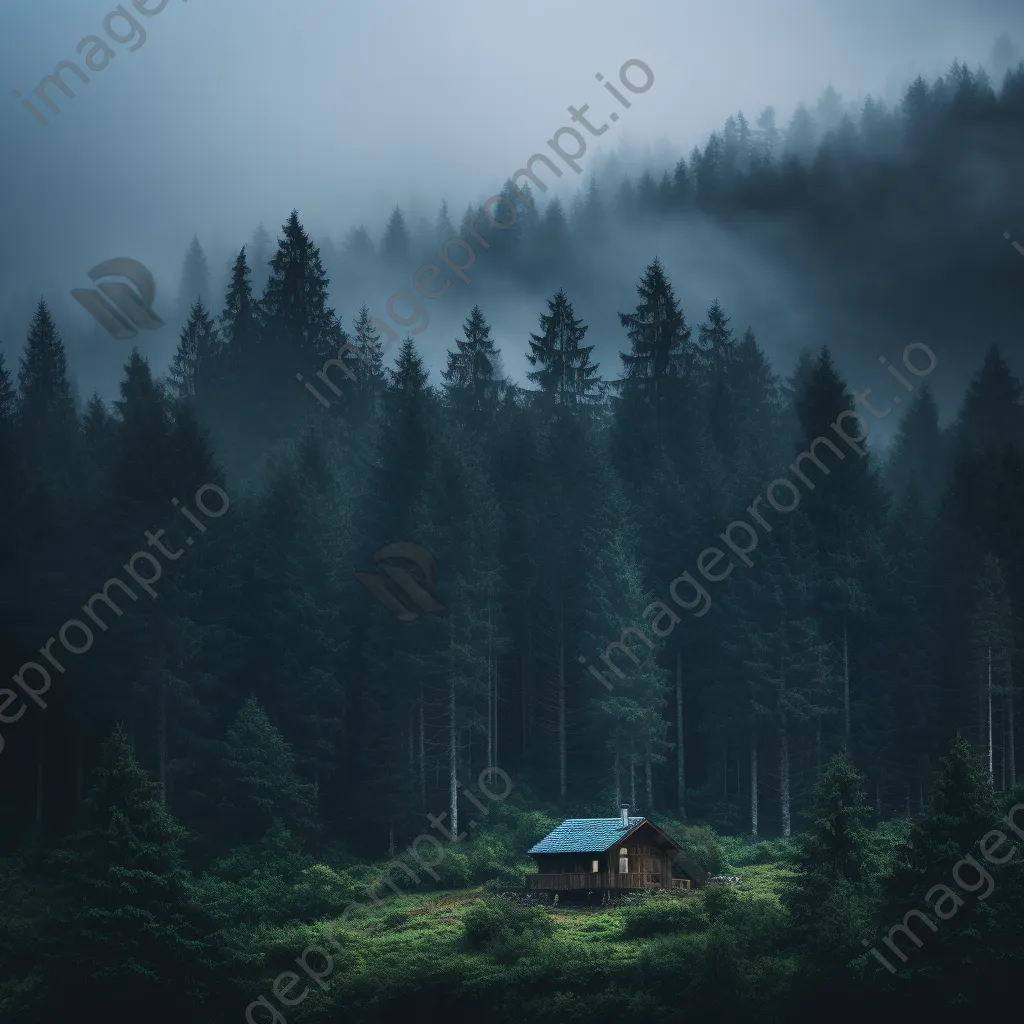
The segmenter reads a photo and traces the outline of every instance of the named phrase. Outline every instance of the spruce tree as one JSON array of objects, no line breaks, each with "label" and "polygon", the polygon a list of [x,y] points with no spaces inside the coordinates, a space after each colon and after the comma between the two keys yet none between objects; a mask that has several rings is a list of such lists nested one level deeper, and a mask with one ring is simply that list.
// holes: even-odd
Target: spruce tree
[{"label": "spruce tree", "polygon": [[[672,450],[670,438],[689,431],[672,429],[687,421],[686,401],[690,378],[689,327],[657,257],[647,268],[637,290],[640,300],[633,314],[617,314],[631,344],[630,353],[621,353],[624,375],[617,385],[620,397],[616,417],[615,445],[620,468],[632,477],[640,476],[653,451]],[[686,437],[678,439],[680,446],[690,439]]]},{"label": "spruce tree", "polygon": [[62,871],[62,941],[53,944],[48,960],[61,1003],[67,1008],[100,998],[111,1019],[133,1019],[141,1015],[163,1022],[195,1015],[220,1000],[216,962],[208,918],[195,901],[181,851],[187,833],[161,805],[155,788],[139,765],[124,732],[118,728],[104,746],[88,803],[88,826],[72,838],[58,855]]},{"label": "spruce tree", "polygon": [[177,300],[177,307],[181,320],[187,315],[187,311],[199,300],[210,301],[210,277],[207,259],[197,237],[193,236],[184,259]]},{"label": "spruce tree", "polygon": [[455,339],[456,350],[448,352],[447,367],[442,373],[447,399],[456,417],[462,422],[479,428],[493,419],[501,389],[502,377],[500,356],[491,337],[491,329],[479,306],[475,305],[464,323],[462,339]]},{"label": "spruce tree", "polygon": [[557,404],[575,407],[593,404],[601,395],[601,380],[598,374],[599,365],[589,362],[593,347],[580,345],[587,331],[587,326],[574,316],[573,308],[564,291],[560,290],[548,303],[548,314],[540,316],[541,334],[531,334],[529,343],[531,351],[527,357],[531,365],[540,367],[527,373],[528,380],[538,385],[542,395]]},{"label": "spruce tree", "polygon": [[269,265],[273,254],[272,249],[272,239],[261,222],[254,231],[250,242],[249,262],[252,272],[251,288],[254,295],[262,295],[269,276]]},{"label": "spruce tree", "polygon": [[219,389],[219,372],[222,368],[221,357],[222,342],[213,320],[201,301],[197,300],[191,307],[188,319],[180,335],[179,342],[169,370],[169,391],[178,402],[193,402],[204,414],[210,409]]},{"label": "spruce tree", "polygon": [[263,373],[276,396],[270,407],[277,413],[276,422],[267,425],[270,432],[289,432],[311,414],[311,398],[296,382],[297,373],[309,378],[330,358],[336,358],[346,338],[335,311],[328,305],[328,281],[318,252],[299,220],[294,209],[285,225],[271,267],[271,272],[261,304],[263,323],[261,339]]},{"label": "spruce tree", "polygon": [[728,318],[716,299],[708,310],[706,322],[700,325],[694,356],[694,369],[702,391],[709,433],[724,456],[733,455],[734,397],[730,386],[736,345]]},{"label": "spruce tree", "polygon": [[257,841],[278,821],[291,831],[308,834],[317,828],[317,818],[313,797],[313,787],[298,776],[295,753],[253,698],[249,697],[239,711],[227,735],[220,785],[220,808],[227,834],[239,842],[247,843]]},{"label": "spruce tree", "polygon": [[450,218],[448,205],[446,201],[442,200],[437,216],[434,230],[434,234],[438,244],[442,243],[448,238],[455,234],[455,230]]},{"label": "spruce tree", "polygon": [[27,461],[43,463],[49,473],[66,473],[74,445],[77,423],[64,346],[45,301],[41,299],[31,322],[25,349],[20,361],[18,388],[18,430]]},{"label": "spruce tree", "polygon": [[386,383],[383,348],[380,336],[373,324],[368,306],[362,305],[353,324],[353,331],[351,343],[358,357],[352,368],[356,378],[350,392],[354,392],[352,406],[353,422],[366,424],[376,417]]},{"label": "spruce tree", "polygon": [[886,467],[886,481],[894,493],[905,495],[913,488],[927,509],[933,509],[942,493],[948,472],[945,439],[938,423],[939,409],[926,383],[913,397],[901,421],[892,445]]},{"label": "spruce tree", "polygon": [[381,254],[385,259],[395,262],[407,259],[409,254],[409,238],[404,216],[400,208],[395,206],[388,220],[381,243]]},{"label": "spruce tree", "polygon": [[1011,371],[997,346],[993,344],[986,353],[982,367],[969,383],[960,414],[953,429],[954,444],[959,455],[967,448],[982,451],[993,449],[1000,453],[1006,446],[1024,447],[1024,406],[1021,382]]}]

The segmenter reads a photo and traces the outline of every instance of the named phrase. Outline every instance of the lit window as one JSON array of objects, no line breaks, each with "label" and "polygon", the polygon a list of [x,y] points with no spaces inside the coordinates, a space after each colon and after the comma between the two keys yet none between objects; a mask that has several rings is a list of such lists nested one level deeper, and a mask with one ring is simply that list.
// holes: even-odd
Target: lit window
[{"label": "lit window", "polygon": [[592,862],[592,869],[591,869],[593,873],[599,873],[599,861],[595,859]]}]

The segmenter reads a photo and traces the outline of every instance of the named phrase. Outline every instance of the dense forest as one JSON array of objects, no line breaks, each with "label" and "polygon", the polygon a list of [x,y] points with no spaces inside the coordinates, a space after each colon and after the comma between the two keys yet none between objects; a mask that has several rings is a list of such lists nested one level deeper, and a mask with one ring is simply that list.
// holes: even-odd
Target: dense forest
[{"label": "dense forest", "polygon": [[[864,949],[944,879],[1019,795],[1016,724],[1024,615],[1024,394],[1013,368],[1024,262],[1002,236],[1024,204],[1008,190],[1024,163],[1024,63],[997,85],[957,63],[939,82],[915,81],[896,110],[869,99],[855,119],[829,94],[781,131],[770,107],[751,124],[741,113],[663,177],[592,179],[572,207],[506,185],[517,225],[492,238],[481,286],[435,380],[411,336],[391,346],[359,297],[360,273],[419,265],[454,230],[444,205],[435,228],[410,229],[396,208],[378,250],[358,228],[342,250],[323,253],[293,210],[274,245],[264,234],[239,250],[223,299],[211,304],[210,272],[198,241],[184,260],[178,352],[165,370],[132,351],[115,400],[78,407],[60,327],[41,298],[17,366],[0,363],[2,647],[15,682],[0,691],[0,847],[6,878],[0,953],[0,1012],[6,1021],[41,1021],[93,1004],[115,1019],[241,1019],[383,1020],[417,1009],[451,1021],[474,1010],[503,1019],[619,1020],[683,1010],[719,1019],[773,1019],[883,1005],[997,1007],[1024,952],[1016,919],[1024,900],[1016,863],[1001,869],[991,899],[974,901],[892,977]],[[544,912],[486,897],[454,932],[443,923],[404,947],[354,931],[338,941],[338,982],[282,1015],[251,1003],[356,891],[428,827],[451,841],[476,813],[488,818],[439,871],[402,889],[517,885],[525,850],[561,817],[614,816],[621,802],[676,829],[714,867],[785,863],[779,900],[710,889],[676,908],[639,903],[622,911],[629,958],[586,934],[558,937]],[[659,253],[624,271],[637,297],[614,321],[586,324],[573,308],[591,252],[645,226],[750,225],[783,218],[800,235],[809,265],[827,251],[833,303],[865,306],[906,340],[897,346],[855,339],[877,369],[870,379],[846,380],[826,339],[809,339],[795,366],[772,366],[753,324],[738,322],[710,290],[700,308],[684,309]],[[418,577],[419,608],[398,616],[356,574],[409,581],[410,563],[373,556],[399,542],[420,546],[436,563],[436,580]],[[496,337],[486,296],[505,281],[535,295],[536,330],[524,338]],[[927,375],[971,363],[958,407],[941,408]],[[975,173],[1009,196],[1007,210],[977,209],[963,181]],[[949,236],[940,253],[919,230],[939,209]],[[528,381],[511,380],[501,356],[526,351]],[[870,435],[889,414],[899,424],[884,453]],[[596,360],[596,339],[616,339],[618,361]],[[501,778],[508,799],[479,807]]]}]

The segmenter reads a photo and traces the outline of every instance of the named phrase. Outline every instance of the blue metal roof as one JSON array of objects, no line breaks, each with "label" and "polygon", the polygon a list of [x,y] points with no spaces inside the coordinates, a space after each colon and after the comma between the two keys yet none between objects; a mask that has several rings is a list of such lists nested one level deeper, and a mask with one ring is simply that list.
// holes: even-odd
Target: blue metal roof
[{"label": "blue metal roof", "polygon": [[614,818],[582,819],[570,819],[565,821],[538,843],[529,850],[527,854],[562,853],[603,853],[627,833],[645,821],[645,817],[630,817],[628,826],[623,825],[621,817]]}]

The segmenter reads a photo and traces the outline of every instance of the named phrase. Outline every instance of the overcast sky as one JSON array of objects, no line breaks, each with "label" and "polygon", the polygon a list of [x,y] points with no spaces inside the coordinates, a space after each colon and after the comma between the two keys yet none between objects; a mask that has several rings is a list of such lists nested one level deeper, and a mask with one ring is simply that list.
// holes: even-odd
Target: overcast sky
[{"label": "overcast sky", "polygon": [[[830,81],[846,99],[894,94],[919,72],[933,78],[956,57],[973,66],[988,58],[995,36],[1004,30],[1024,44],[1024,4],[1016,0],[632,0],[628,3],[520,0],[512,6],[479,0],[340,2],[336,0],[173,0],[148,19],[126,4],[147,34],[137,51],[107,39],[116,56],[84,86],[68,74],[76,94],[44,127],[11,95],[14,89],[27,96],[61,59],[76,59],[80,39],[103,31],[111,0],[5,0],[0,7],[0,49],[8,96],[1,106],[3,192],[0,308],[30,295],[88,285],[87,270],[101,260],[127,254],[149,265],[157,278],[158,302],[174,294],[187,241],[197,232],[207,249],[238,249],[261,219],[274,236],[293,206],[314,235],[329,233],[339,241],[353,222],[364,221],[376,236],[394,203],[433,210],[444,195],[457,218],[467,202],[488,196],[568,119],[567,106],[588,103],[600,121],[617,105],[594,78],[597,72],[616,83],[621,63],[635,57],[651,67],[656,82],[588,152],[583,162],[628,140],[641,145],[669,144],[685,153],[739,108],[752,117],[770,101],[784,122],[799,101],[813,102]],[[111,30],[130,40],[131,27],[115,18]],[[22,344],[21,337],[2,340],[10,357]],[[155,10],[161,0],[137,0]]]}]

